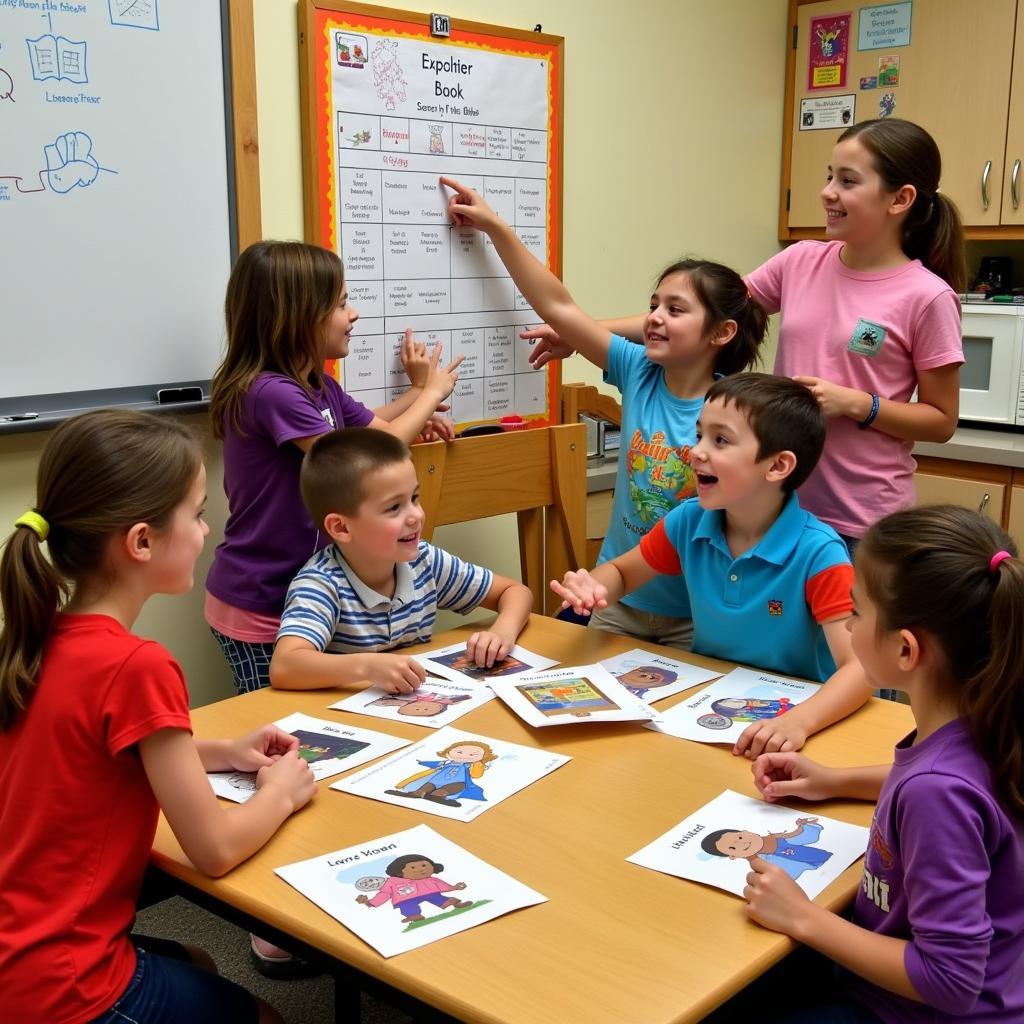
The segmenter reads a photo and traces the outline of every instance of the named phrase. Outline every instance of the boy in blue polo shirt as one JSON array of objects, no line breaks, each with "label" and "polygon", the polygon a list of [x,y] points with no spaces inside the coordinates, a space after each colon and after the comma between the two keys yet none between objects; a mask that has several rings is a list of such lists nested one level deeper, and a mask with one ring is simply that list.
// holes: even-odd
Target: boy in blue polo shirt
[{"label": "boy in blue polo shirt", "polygon": [[351,428],[322,435],[305,455],[299,479],[303,500],[314,522],[334,541],[305,564],[289,587],[270,669],[271,686],[284,689],[310,689],[372,682],[391,693],[412,693],[426,677],[423,667],[410,656],[391,652],[396,648],[430,640],[437,608],[467,613],[480,606],[499,612],[492,625],[469,636],[467,654],[477,665],[491,667],[509,653],[532,611],[533,599],[528,587],[458,558],[420,539],[425,514],[419,503],[418,482],[408,447],[392,435],[369,428]]},{"label": "boy in blue polo shirt", "polygon": [[552,580],[552,587],[579,615],[604,607],[657,575],[685,575],[694,621],[693,652],[826,682],[819,692],[780,717],[752,724],[737,741],[733,752],[755,757],[764,751],[800,749],[809,735],[846,716],[867,701],[870,691],[863,670],[853,654],[846,622],[854,610],[850,594],[854,573],[845,544],[834,530],[800,507],[795,491],[812,471],[824,446],[826,423],[813,394],[789,378],[746,372],[723,378],[709,388],[699,420],[697,446],[690,451],[699,495],[674,508],[634,549],[592,570],[567,573],[561,585]]}]

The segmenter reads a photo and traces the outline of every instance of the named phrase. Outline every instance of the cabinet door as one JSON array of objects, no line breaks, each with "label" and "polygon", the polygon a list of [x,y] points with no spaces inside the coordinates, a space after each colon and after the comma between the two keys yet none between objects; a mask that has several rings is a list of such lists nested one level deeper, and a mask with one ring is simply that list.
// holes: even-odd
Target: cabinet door
[{"label": "cabinet door", "polygon": [[964,506],[979,512],[999,525],[1002,521],[1002,512],[1006,488],[1005,484],[919,472],[914,475],[917,505],[934,504],[954,504]]},{"label": "cabinet door", "polygon": [[[824,217],[819,197],[833,145],[843,129],[800,131],[800,99],[850,94],[856,95],[855,122],[878,117],[880,97],[890,91],[895,98],[894,116],[918,122],[935,137],[943,158],[942,190],[956,201],[967,225],[998,224],[1000,215],[1016,0],[985,0],[983,18],[976,0],[930,0],[914,3],[910,46],[893,49],[857,50],[858,10],[853,7],[846,87],[839,89],[807,90],[810,20],[820,15],[852,11],[849,3],[842,0],[798,5],[798,41],[795,67],[789,228],[824,226]],[[893,88],[859,89],[860,77],[878,76],[879,57],[900,56],[899,86]],[[988,160],[988,208],[983,203],[981,181]]]},{"label": "cabinet door", "polygon": [[1002,193],[1002,224],[1024,225],[1024,0],[1020,0],[1018,7],[1012,81],[1007,132],[1004,178]]},{"label": "cabinet door", "polygon": [[1011,490],[1011,495],[1007,531],[1018,546],[1019,550],[1024,551],[1024,486],[1013,486]]}]

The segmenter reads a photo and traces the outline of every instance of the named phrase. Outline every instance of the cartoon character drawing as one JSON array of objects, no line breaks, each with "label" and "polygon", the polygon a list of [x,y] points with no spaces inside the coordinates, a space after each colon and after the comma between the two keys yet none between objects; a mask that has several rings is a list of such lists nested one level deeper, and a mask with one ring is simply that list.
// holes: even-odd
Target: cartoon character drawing
[{"label": "cartoon character drawing", "polygon": [[675,671],[655,666],[637,666],[617,676],[618,681],[632,694],[643,699],[648,690],[668,685],[676,681],[678,675]]},{"label": "cartoon character drawing", "polygon": [[819,26],[816,31],[819,42],[821,56],[825,57],[829,57],[833,56],[836,46],[836,41],[841,33],[841,29],[824,30]]},{"label": "cartoon character drawing", "polygon": [[416,692],[409,694],[393,694],[373,700],[366,706],[387,707],[398,707],[397,714],[408,717],[433,717],[442,713],[455,704],[470,699],[470,694],[447,695],[430,692]]},{"label": "cartoon character drawing", "polygon": [[384,103],[387,111],[394,112],[398,101],[405,102],[407,82],[404,78],[398,55],[398,44],[396,40],[384,39],[375,44],[372,54],[373,76],[378,98]]},{"label": "cartoon character drawing", "polygon": [[489,676],[503,676],[517,674],[528,670],[530,666],[515,657],[507,656],[490,667],[478,667],[465,649],[438,656],[433,656],[431,660],[455,670],[474,679],[482,679]]},{"label": "cartoon character drawing", "polygon": [[887,92],[880,97],[879,104],[879,118],[889,118],[894,112],[896,104],[896,99],[895,94],[891,92]]},{"label": "cartoon character drawing", "polygon": [[385,790],[388,794],[413,799],[424,799],[450,807],[460,807],[461,803],[453,797],[483,801],[487,800],[484,793],[475,780],[482,776],[491,762],[498,757],[487,743],[474,740],[460,740],[439,751],[438,755],[442,760],[418,761],[426,770],[415,774],[399,782],[394,789]]},{"label": "cartoon character drawing", "polygon": [[735,722],[747,723],[776,718],[792,709],[793,703],[788,697],[782,697],[773,700],[753,698],[735,697],[714,701],[711,706],[713,713],[700,716],[697,720],[697,724],[709,729],[727,729]]},{"label": "cartoon character drawing", "polygon": [[539,711],[547,717],[567,713],[575,717],[589,717],[594,711],[617,711],[621,709],[596,686],[587,679],[579,678],[548,683],[532,684],[524,684],[515,688]]},{"label": "cartoon character drawing", "polygon": [[433,154],[442,154],[445,152],[442,131],[443,133],[443,125],[438,125],[428,124],[428,129],[430,134],[429,145],[429,152]]},{"label": "cartoon character drawing", "polygon": [[702,849],[708,854],[733,860],[759,858],[766,863],[779,866],[795,880],[806,871],[819,868],[832,857],[832,852],[812,846],[819,840],[823,827],[816,818],[796,818],[796,828],[787,833],[772,833],[766,836],[743,830],[721,829],[708,834],[701,842]]},{"label": "cartoon character drawing", "polygon": [[355,898],[357,902],[372,908],[380,906],[389,900],[402,916],[402,922],[424,921],[424,915],[420,912],[422,903],[426,902],[445,910],[452,908],[463,909],[473,906],[472,901],[462,901],[455,897],[444,897],[441,893],[464,890],[467,885],[463,882],[451,884],[434,875],[444,870],[442,865],[423,855],[409,854],[397,858],[385,868],[388,878],[372,897],[361,894]]}]

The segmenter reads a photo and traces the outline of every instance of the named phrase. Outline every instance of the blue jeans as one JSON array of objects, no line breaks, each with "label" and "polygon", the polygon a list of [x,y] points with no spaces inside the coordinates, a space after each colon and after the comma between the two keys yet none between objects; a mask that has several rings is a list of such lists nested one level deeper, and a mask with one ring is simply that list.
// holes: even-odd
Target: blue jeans
[{"label": "blue jeans", "polygon": [[193,964],[184,948],[177,943],[140,936],[132,936],[137,948],[136,969],[126,989],[110,1009],[93,1020],[92,1024],[233,1024],[258,1024],[259,1008],[254,997],[239,985]]},{"label": "blue jeans", "polygon": [[231,671],[236,690],[239,695],[270,686],[270,663],[274,648],[274,643],[252,643],[234,639],[210,627],[213,635],[221,649]]}]

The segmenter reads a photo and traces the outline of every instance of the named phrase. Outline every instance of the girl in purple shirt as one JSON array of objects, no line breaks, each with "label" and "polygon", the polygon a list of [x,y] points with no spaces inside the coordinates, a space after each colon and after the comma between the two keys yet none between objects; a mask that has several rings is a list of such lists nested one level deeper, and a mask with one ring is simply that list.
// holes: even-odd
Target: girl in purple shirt
[{"label": "girl in purple shirt", "polygon": [[791,1022],[883,1022],[887,1024],[944,1024],[968,1019],[974,1024],[1017,1024],[1024,1019],[1024,611],[1024,565],[1008,535],[987,519],[959,506],[929,506],[894,513],[872,527],[857,550],[852,645],[872,685],[899,689],[909,697],[917,729],[897,745],[893,765],[864,768],[827,768],[795,753],[765,753],[753,763],[755,782],[766,800],[850,798],[877,800],[859,893],[849,921],[811,902],[783,870],[753,860],[744,894],[752,920],[806,944],[840,966],[843,985],[824,1003],[763,1018]]}]

